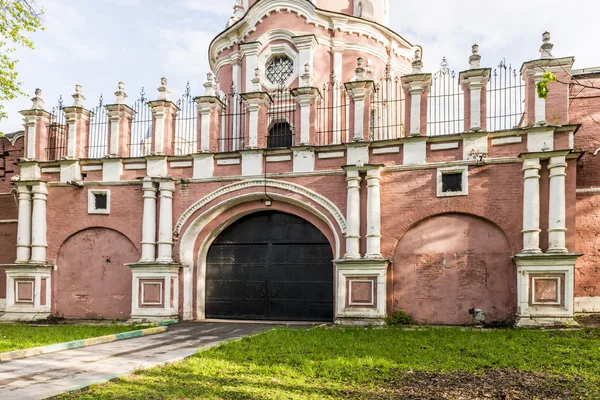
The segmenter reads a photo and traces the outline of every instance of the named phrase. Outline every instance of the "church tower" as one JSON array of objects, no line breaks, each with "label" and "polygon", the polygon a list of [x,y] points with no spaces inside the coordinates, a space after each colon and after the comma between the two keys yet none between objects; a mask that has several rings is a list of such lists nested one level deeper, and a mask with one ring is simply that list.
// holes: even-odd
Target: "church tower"
[{"label": "church tower", "polygon": [[301,77],[306,74],[312,78],[310,85],[318,87],[329,82],[349,82],[354,78],[358,59],[363,58],[368,79],[376,80],[384,76],[400,77],[410,72],[414,46],[387,26],[389,18],[389,0],[236,0],[233,14],[225,31],[218,35],[210,45],[209,53],[212,71],[223,94],[233,87],[241,94],[258,90],[270,91],[282,86],[292,89],[301,85]]}]

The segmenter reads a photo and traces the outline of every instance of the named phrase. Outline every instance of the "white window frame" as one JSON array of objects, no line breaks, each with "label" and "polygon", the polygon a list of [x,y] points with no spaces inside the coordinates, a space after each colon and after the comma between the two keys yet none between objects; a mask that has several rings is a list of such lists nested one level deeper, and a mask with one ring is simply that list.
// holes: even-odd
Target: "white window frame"
[{"label": "white window frame", "polygon": [[276,83],[271,83],[267,78],[266,67],[270,60],[278,56],[287,56],[293,61],[293,72],[284,83],[283,86],[288,87],[299,77],[299,54],[293,50],[291,46],[285,43],[268,46],[259,56],[258,64],[261,72],[261,79],[262,85],[271,91],[276,90],[281,86]]},{"label": "white window frame", "polygon": [[[99,214],[106,215],[110,214],[110,209],[111,199],[110,190],[106,189],[89,189],[88,192],[88,214]],[[107,197],[107,209],[95,209],[95,194],[105,194]]]},{"label": "white window frame", "polygon": [[[468,196],[468,166],[459,166],[453,167],[441,168],[437,169],[437,197],[445,197],[464,196]],[[462,175],[462,191],[452,192],[443,192],[443,175],[448,174],[455,174],[460,172]]]}]

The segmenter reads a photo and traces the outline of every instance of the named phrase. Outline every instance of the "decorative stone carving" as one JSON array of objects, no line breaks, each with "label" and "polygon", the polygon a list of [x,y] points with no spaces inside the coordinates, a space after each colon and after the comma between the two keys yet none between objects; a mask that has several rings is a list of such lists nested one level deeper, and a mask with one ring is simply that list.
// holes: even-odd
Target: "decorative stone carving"
[{"label": "decorative stone carving", "polygon": [[114,93],[116,97],[115,98],[115,104],[126,104],[127,95],[125,92],[125,85],[122,81],[118,83],[118,90]]},{"label": "decorative stone carving", "polygon": [[30,100],[32,100],[32,104],[31,109],[38,110],[43,110],[44,106],[44,101],[41,97],[42,93],[41,89],[37,88],[35,91],[35,96]]}]

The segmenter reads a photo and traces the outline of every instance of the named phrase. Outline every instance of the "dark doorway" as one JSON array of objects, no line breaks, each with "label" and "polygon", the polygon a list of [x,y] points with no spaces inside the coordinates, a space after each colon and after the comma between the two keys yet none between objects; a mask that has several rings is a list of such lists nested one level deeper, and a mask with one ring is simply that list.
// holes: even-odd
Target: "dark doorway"
[{"label": "dark doorway", "polygon": [[206,286],[206,318],[311,321],[333,321],[333,256],[330,244],[322,232],[305,220],[294,215],[273,211],[255,213],[242,218],[223,231],[210,247],[207,257]]},{"label": "dark doorway", "polygon": [[288,122],[278,122],[273,125],[269,131],[267,147],[270,149],[277,148],[285,148],[293,146],[293,133],[291,128]]}]

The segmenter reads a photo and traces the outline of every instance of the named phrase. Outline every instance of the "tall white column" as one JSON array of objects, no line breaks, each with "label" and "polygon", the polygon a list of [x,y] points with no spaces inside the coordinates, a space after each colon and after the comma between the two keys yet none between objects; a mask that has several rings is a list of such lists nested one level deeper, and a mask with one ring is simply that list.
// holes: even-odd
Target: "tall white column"
[{"label": "tall white column", "polygon": [[143,193],[144,203],[143,216],[142,249],[142,256],[140,262],[144,262],[151,263],[155,262],[156,256],[156,220],[157,198],[156,193],[157,191],[150,177],[145,177],[143,185]]},{"label": "tall white column", "polygon": [[31,257],[31,240],[32,198],[31,191],[28,186],[18,185],[17,189],[18,191],[18,203],[19,207],[18,214],[18,221],[16,259],[15,263],[28,263]]},{"label": "tall white column", "polygon": [[172,233],[173,229],[173,197],[175,189],[175,183],[167,180],[159,183],[160,201],[159,234],[158,235],[158,254],[157,263],[173,263],[172,255],[173,239]]},{"label": "tall white column", "polygon": [[348,170],[346,179],[347,183],[347,214],[346,218],[347,222],[346,231],[346,251],[345,258],[350,259],[356,259],[360,258],[360,188],[361,178],[358,170]]},{"label": "tall white column", "polygon": [[47,242],[46,233],[47,229],[46,222],[46,205],[48,192],[46,183],[42,182],[38,182],[32,188],[33,197],[32,218],[31,258],[31,263],[40,264],[46,263],[46,256]]},{"label": "tall white column", "polygon": [[565,156],[559,156],[555,157],[551,157],[548,167],[550,172],[549,177],[550,182],[549,195],[549,209],[548,232],[548,252],[555,253],[567,253],[566,242],[566,169],[567,165]]},{"label": "tall white column", "polygon": [[539,157],[538,158],[525,159],[523,164],[524,178],[523,213],[523,253],[541,253],[539,244],[540,230],[540,188],[539,183],[540,177],[539,172],[541,168]]},{"label": "tall white column", "polygon": [[366,258],[382,258],[381,249],[381,200],[380,189],[381,179],[380,168],[372,169],[367,171],[366,179],[367,183],[367,239]]},{"label": "tall white column", "polygon": [[334,76],[333,85],[333,100],[332,104],[333,108],[333,119],[332,123],[333,133],[333,140],[332,144],[337,144],[341,143],[342,137],[341,138],[342,117],[341,98],[342,90],[341,92],[342,84],[341,83],[343,79],[343,60],[344,46],[343,42],[338,42],[334,41],[334,45],[332,49],[333,55],[333,72]]}]

